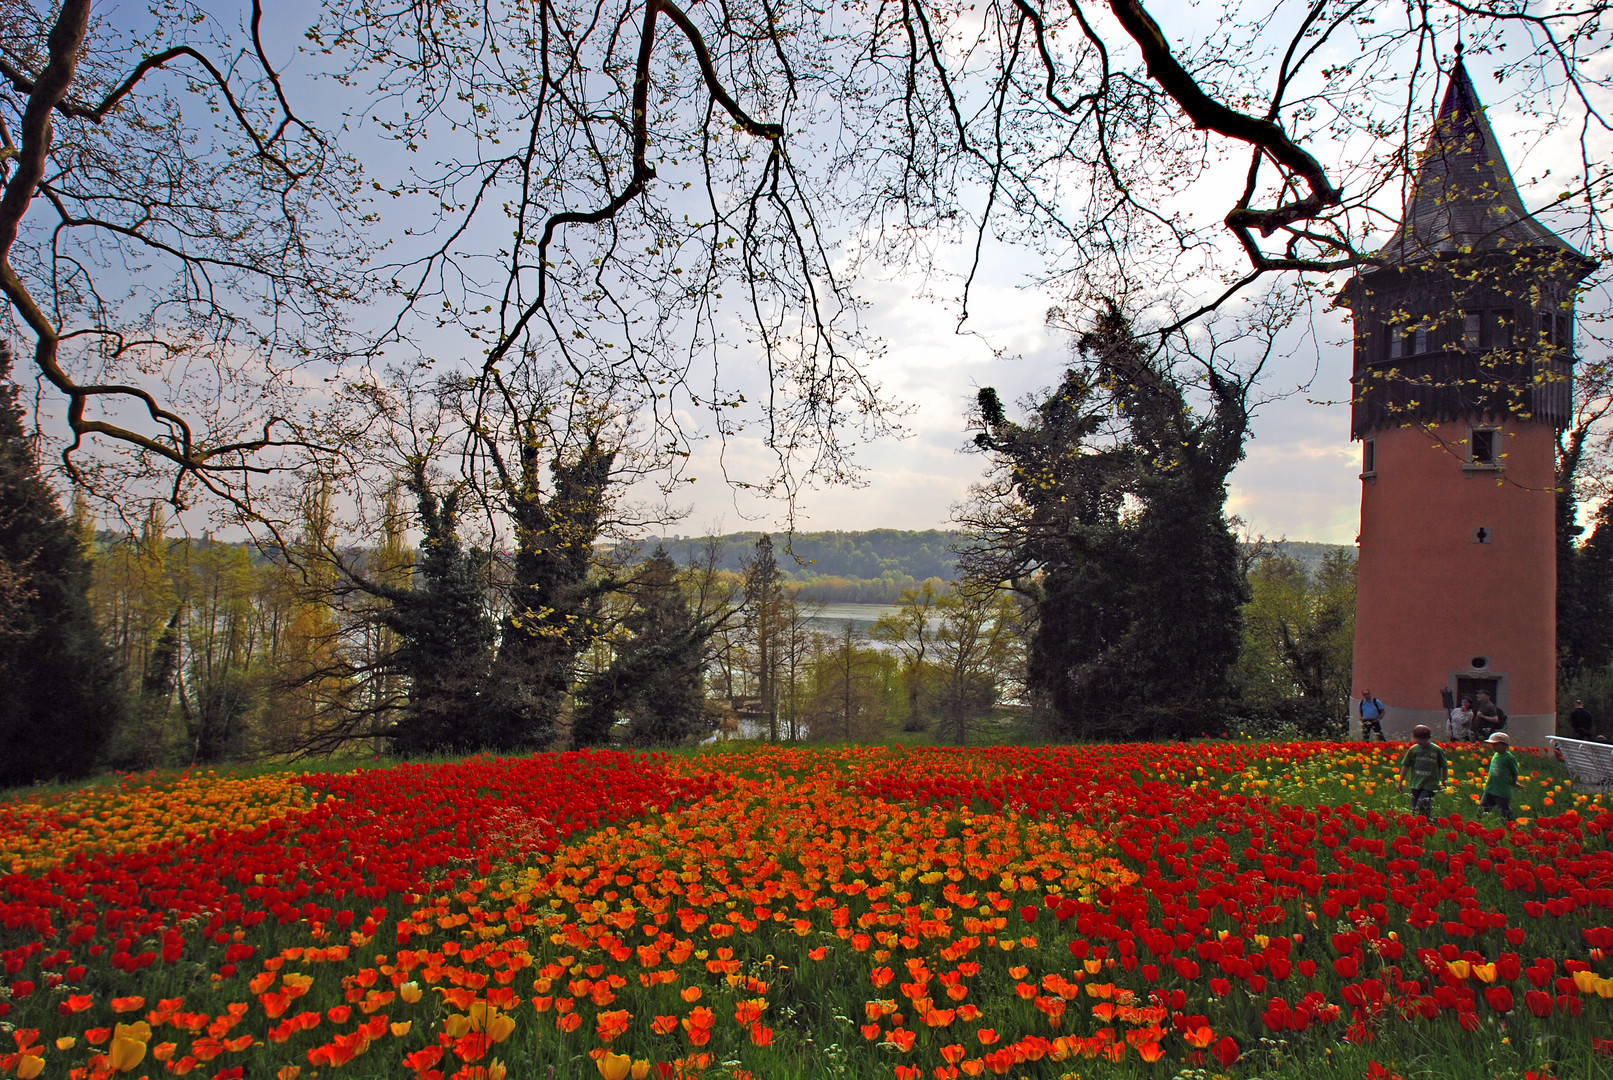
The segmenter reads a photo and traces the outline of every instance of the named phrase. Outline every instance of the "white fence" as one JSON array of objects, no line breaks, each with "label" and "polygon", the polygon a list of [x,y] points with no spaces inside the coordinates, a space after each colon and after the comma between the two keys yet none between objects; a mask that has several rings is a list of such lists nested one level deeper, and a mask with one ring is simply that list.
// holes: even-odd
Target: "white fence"
[{"label": "white fence", "polygon": [[1613,787],[1613,745],[1548,735],[1545,740],[1550,747],[1557,752],[1568,767],[1576,783],[1599,787]]}]

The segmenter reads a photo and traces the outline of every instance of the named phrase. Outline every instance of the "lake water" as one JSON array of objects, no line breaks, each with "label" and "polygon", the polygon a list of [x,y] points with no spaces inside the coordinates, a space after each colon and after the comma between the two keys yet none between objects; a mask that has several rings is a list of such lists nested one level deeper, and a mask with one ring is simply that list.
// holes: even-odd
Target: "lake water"
[{"label": "lake water", "polygon": [[866,603],[833,603],[824,605],[819,613],[806,621],[809,628],[814,631],[837,636],[842,633],[847,622],[852,623],[854,638],[866,639],[871,628],[878,619],[898,610],[899,605]]}]

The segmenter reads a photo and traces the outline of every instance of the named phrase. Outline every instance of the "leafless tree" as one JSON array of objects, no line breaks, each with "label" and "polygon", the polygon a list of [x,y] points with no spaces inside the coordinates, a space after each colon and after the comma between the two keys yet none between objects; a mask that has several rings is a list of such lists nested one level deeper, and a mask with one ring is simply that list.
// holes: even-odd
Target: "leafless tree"
[{"label": "leafless tree", "polygon": [[[929,283],[938,245],[961,240],[975,254],[959,285],[960,318],[985,249],[999,239],[1036,250],[1044,279],[1080,308],[1095,295],[1195,294],[1156,327],[1167,335],[1273,274],[1322,275],[1374,263],[1376,239],[1402,212],[1410,173],[1459,38],[1496,73],[1524,119],[1577,139],[1577,161],[1552,173],[1559,196],[1538,210],[1592,256],[1605,253],[1608,178],[1597,143],[1607,135],[1606,4],[1537,5],[1530,0],[1311,0],[1234,4],[1184,33],[1166,33],[1142,0],[844,1],[794,6],[759,0],[681,6],[673,0],[326,3],[298,67],[335,80],[333,130],[385,133],[413,168],[379,164],[365,186],[334,138],[297,114],[299,96],[265,48],[257,0],[238,29],[173,0],[135,31],[91,16],[91,0],[46,7],[8,0],[0,24],[0,155],[0,287],[34,344],[34,370],[67,415],[69,462],[92,436],[253,508],[239,481],[288,458],[334,456],[347,439],[311,417],[301,367],[389,350],[494,376],[530,363],[629,386],[676,475],[701,434],[761,433],[777,457],[771,474],[734,480],[791,488],[808,477],[848,478],[847,438],[890,420],[860,321],[859,276],[872,264]],[[380,332],[350,337],[343,313],[376,294],[388,302]],[[365,261],[380,236],[394,253]]]},{"label": "leafless tree", "polygon": [[[30,376],[67,428],[62,459],[74,479],[112,495],[131,471],[166,478],[174,503],[188,502],[194,484],[252,514],[253,494],[242,482],[276,464],[339,456],[340,433],[311,425],[303,392],[311,364],[327,373],[343,359],[345,311],[363,297],[362,250],[348,227],[359,214],[356,167],[326,135],[300,118],[264,45],[262,4],[253,1],[237,31],[180,0],[159,2],[137,26],[112,13],[94,16],[92,0],[65,0],[57,6],[9,0],[0,6],[0,180],[0,287],[18,332],[32,340]],[[93,440],[102,454],[80,453]],[[105,472],[122,455],[124,470]]]}]

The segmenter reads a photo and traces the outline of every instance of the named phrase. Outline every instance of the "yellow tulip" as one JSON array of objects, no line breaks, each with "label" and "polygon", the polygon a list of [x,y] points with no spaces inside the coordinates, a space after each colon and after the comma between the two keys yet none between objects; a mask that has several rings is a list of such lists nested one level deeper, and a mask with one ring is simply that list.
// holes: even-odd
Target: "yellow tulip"
[{"label": "yellow tulip", "polygon": [[1594,984],[1594,990],[1598,997],[1605,999],[1613,999],[1613,979],[1603,978],[1598,978]]},{"label": "yellow tulip", "polygon": [[597,1059],[596,1064],[604,1080],[627,1080],[631,1072],[633,1062],[630,1056],[606,1052]]},{"label": "yellow tulip", "polygon": [[486,1023],[485,1031],[492,1043],[500,1043],[508,1039],[515,1029],[516,1025],[511,1017],[495,1010],[491,1014]]},{"label": "yellow tulip", "polygon": [[1598,979],[1594,972],[1587,970],[1573,972],[1573,980],[1581,993],[1593,993]]},{"label": "yellow tulip", "polygon": [[140,1021],[130,1024],[115,1024],[113,1035],[114,1039],[119,1038],[128,1038],[143,1043],[149,1043],[152,1033],[149,1024],[144,1021]]},{"label": "yellow tulip", "polygon": [[25,1054],[16,1061],[16,1076],[21,1080],[32,1080],[40,1075],[44,1067],[44,1061],[42,1057],[29,1054]]},{"label": "yellow tulip", "polygon": [[650,1071],[650,1062],[644,1059],[640,1059],[633,1062],[630,1074],[633,1080],[645,1080]]},{"label": "yellow tulip", "polygon": [[505,1065],[499,1059],[494,1059],[488,1065],[486,1071],[487,1080],[505,1080],[507,1071]]},{"label": "yellow tulip", "polygon": [[117,1072],[127,1072],[138,1066],[145,1057],[147,1050],[146,1042],[126,1037],[117,1037],[112,1040],[107,1054],[108,1064]]},{"label": "yellow tulip", "polygon": [[1488,984],[1494,983],[1497,977],[1496,966],[1492,963],[1473,963],[1471,967],[1473,975],[1481,981]]},{"label": "yellow tulip", "polygon": [[457,1039],[471,1031],[472,1022],[470,1017],[459,1014],[450,1014],[444,1021],[446,1033],[453,1039]]},{"label": "yellow tulip", "polygon": [[1458,979],[1465,980],[1469,978],[1471,974],[1471,964],[1465,960],[1448,961],[1448,967],[1451,973]]},{"label": "yellow tulip", "polygon": [[411,981],[401,984],[398,988],[398,993],[401,1000],[408,1004],[418,1003],[422,996],[422,991],[417,982]]},{"label": "yellow tulip", "polygon": [[405,1021],[401,1022],[394,1022],[389,1025],[393,1035],[400,1038],[408,1034],[412,1026],[412,1021]]},{"label": "yellow tulip", "polygon": [[76,1043],[76,1038],[73,1036],[62,1036],[55,1041],[56,1049],[65,1051],[71,1049]]}]

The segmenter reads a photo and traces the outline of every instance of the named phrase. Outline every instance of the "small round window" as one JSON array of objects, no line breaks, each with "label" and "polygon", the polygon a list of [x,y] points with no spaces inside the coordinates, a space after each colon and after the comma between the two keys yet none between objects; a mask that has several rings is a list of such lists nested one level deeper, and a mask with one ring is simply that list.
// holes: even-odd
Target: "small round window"
[{"label": "small round window", "polygon": [[1484,656],[1475,656],[1471,658],[1471,667],[1474,669],[1484,669],[1488,667],[1488,658]]}]

